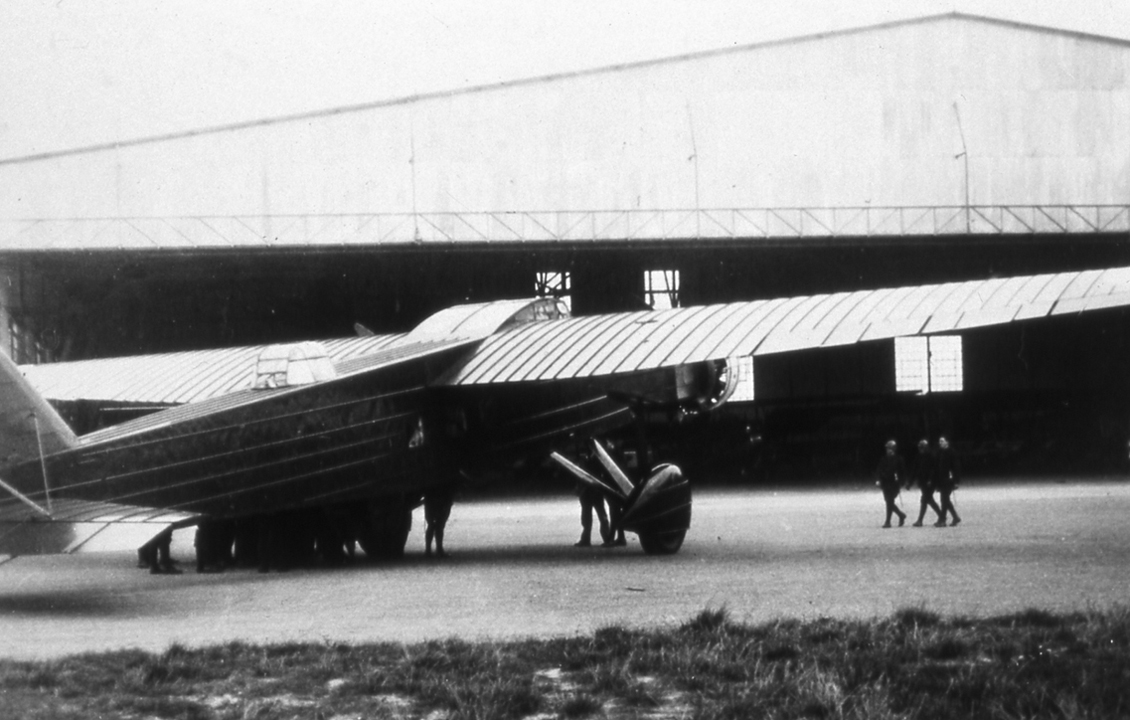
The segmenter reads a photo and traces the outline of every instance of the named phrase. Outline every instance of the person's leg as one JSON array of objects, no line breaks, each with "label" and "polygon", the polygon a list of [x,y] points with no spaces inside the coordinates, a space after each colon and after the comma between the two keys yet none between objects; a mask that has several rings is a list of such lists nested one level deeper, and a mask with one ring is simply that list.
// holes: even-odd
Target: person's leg
[{"label": "person's leg", "polygon": [[600,499],[594,503],[594,507],[599,523],[599,529],[602,542],[607,545],[611,542],[610,527],[604,505],[604,500]]},{"label": "person's leg", "polygon": [[591,545],[592,515],[592,505],[582,498],[581,503],[581,518],[582,532],[580,540],[574,545],[578,547],[586,547]]},{"label": "person's leg", "polygon": [[949,491],[943,490],[940,493],[940,504],[939,517],[934,526],[943,527],[947,526],[946,515],[950,510]]},{"label": "person's leg", "polygon": [[948,507],[951,518],[950,526],[955,526],[961,522],[961,519],[957,512],[952,499],[952,490],[947,494],[947,498]]},{"label": "person's leg", "polygon": [[158,561],[160,568],[159,572],[162,574],[181,574],[181,571],[175,567],[175,563],[172,559],[170,550],[172,535],[171,529],[164,536],[158,546]]},{"label": "person's leg", "polygon": [[436,522],[435,532],[434,532],[437,556],[442,558],[447,556],[443,545],[446,519]]},{"label": "person's leg", "polygon": [[926,497],[927,504],[934,510],[939,519],[942,517],[942,511],[940,507],[934,498],[934,492],[932,489]]}]

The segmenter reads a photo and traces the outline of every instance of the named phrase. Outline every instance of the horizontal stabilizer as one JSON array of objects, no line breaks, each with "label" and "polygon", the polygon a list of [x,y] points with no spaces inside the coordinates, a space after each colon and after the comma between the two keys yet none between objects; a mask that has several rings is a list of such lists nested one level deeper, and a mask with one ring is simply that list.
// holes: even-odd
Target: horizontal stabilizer
[{"label": "horizontal stabilizer", "polygon": [[183,526],[193,523],[198,516],[192,513],[112,503],[59,499],[53,501],[51,516],[47,517],[13,498],[0,500],[0,555],[12,556],[69,553],[84,551],[128,549],[137,548],[162,530],[172,525]]}]

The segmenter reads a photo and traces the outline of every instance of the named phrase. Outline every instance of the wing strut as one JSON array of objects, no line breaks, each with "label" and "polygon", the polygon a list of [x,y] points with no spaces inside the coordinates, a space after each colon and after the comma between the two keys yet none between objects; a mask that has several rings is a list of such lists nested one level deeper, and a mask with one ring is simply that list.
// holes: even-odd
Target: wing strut
[{"label": "wing strut", "polygon": [[36,511],[48,518],[52,518],[52,513],[48,510],[39,505],[0,478],[0,486],[22,502],[26,504]]},{"label": "wing strut", "polygon": [[47,516],[50,517],[52,513],[52,503],[46,463],[43,448],[43,440],[38,417],[35,412],[31,412],[31,417],[35,426],[39,452],[39,456],[44,486],[46,503],[47,503]]}]

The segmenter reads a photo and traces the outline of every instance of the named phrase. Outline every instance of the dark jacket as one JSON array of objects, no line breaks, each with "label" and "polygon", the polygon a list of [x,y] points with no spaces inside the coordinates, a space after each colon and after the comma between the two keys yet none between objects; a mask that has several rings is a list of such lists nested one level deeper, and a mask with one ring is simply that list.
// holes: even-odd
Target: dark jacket
[{"label": "dark jacket", "polygon": [[885,490],[897,490],[900,484],[907,479],[905,464],[901,456],[897,455],[889,455],[885,453],[880,459],[876,471],[876,475],[881,487]]},{"label": "dark jacket", "polygon": [[908,489],[912,483],[917,483],[921,490],[928,492],[934,488],[935,457],[933,451],[928,450],[925,452],[918,452],[915,457],[912,465],[910,478],[908,480],[907,485]]},{"label": "dark jacket", "polygon": [[935,487],[942,491],[955,489],[959,484],[961,475],[960,468],[960,462],[957,454],[952,447],[944,449],[939,448],[935,457]]}]

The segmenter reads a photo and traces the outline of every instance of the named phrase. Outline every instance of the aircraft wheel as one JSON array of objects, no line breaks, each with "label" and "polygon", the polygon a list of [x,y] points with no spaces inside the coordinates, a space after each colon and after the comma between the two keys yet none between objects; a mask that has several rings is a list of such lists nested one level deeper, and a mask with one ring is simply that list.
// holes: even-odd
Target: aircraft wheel
[{"label": "aircraft wheel", "polygon": [[364,532],[358,534],[358,543],[369,558],[378,559],[396,559],[403,556],[405,547],[412,523],[412,508],[399,503],[393,506],[374,507]]},{"label": "aircraft wheel", "polygon": [[686,530],[681,530],[676,532],[662,533],[647,533],[638,535],[641,546],[646,554],[653,555],[669,555],[677,553],[681,547],[685,538]]}]

